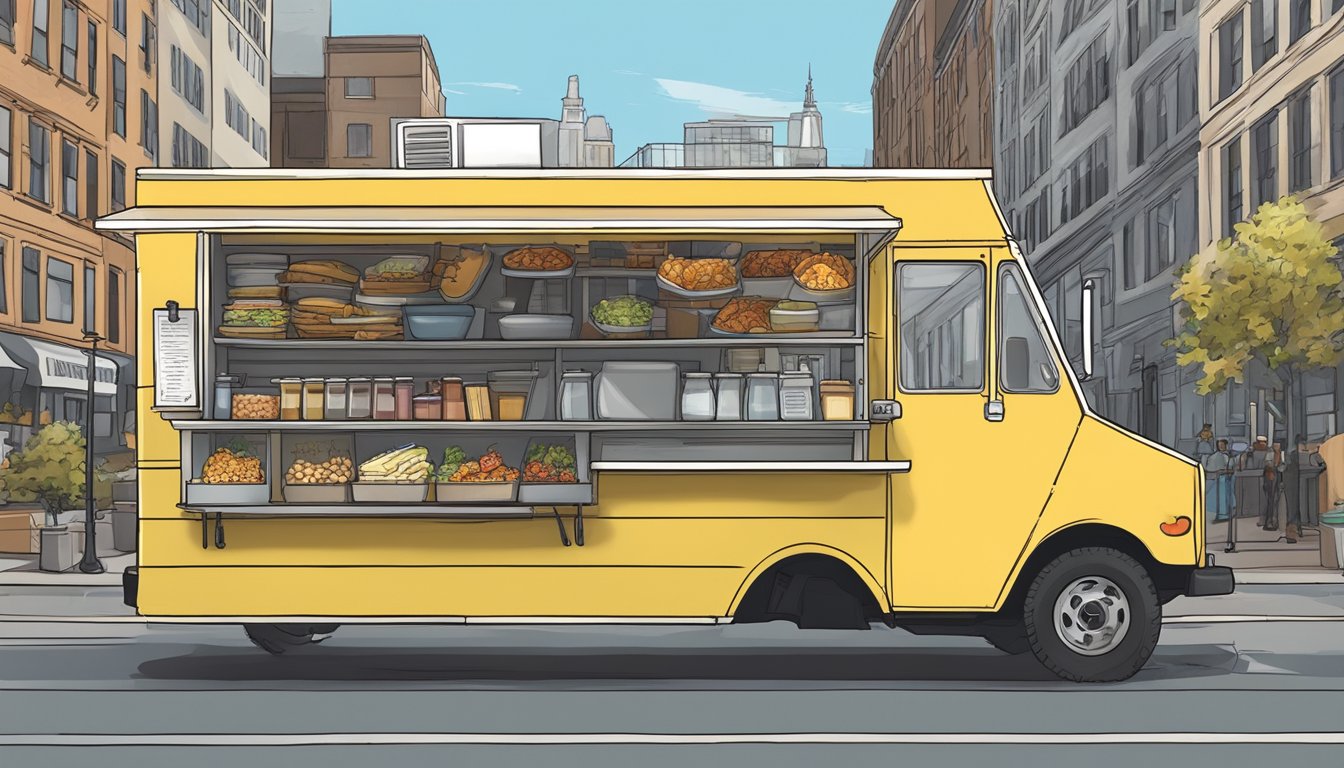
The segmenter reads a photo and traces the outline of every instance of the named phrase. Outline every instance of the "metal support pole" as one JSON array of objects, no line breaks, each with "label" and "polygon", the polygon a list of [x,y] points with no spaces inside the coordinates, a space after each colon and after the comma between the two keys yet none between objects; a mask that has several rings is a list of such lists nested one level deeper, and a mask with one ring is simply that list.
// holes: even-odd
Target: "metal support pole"
[{"label": "metal support pole", "polygon": [[85,330],[84,340],[90,342],[89,361],[87,375],[87,394],[85,436],[86,443],[85,456],[85,522],[84,551],[79,567],[81,572],[93,574],[105,572],[105,567],[97,556],[96,541],[96,504],[94,484],[94,453],[95,441],[94,426],[96,406],[95,393],[97,350],[97,343],[103,339],[95,331]]},{"label": "metal support pole", "polygon": [[[1229,509],[1227,542],[1224,551],[1226,553],[1232,553],[1236,552],[1236,535],[1237,503],[1235,494],[1234,493],[1232,504]],[[1221,510],[1221,505],[1223,489],[1221,483],[1217,483],[1216,488],[1219,495],[1220,507]],[[1235,473],[1231,470],[1224,470],[1223,473],[1229,476],[1233,484],[1235,484]]]}]

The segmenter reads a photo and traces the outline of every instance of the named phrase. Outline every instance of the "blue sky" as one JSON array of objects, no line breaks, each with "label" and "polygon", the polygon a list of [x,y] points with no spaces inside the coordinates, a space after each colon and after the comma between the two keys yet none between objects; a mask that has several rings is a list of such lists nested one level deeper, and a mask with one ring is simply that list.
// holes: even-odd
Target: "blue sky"
[{"label": "blue sky", "polygon": [[533,0],[333,0],[333,34],[427,34],[435,53],[451,115],[559,117],[567,76],[578,73],[588,114],[604,114],[613,126],[618,163],[644,142],[681,141],[682,123],[729,115],[782,116],[800,109],[809,61],[832,165],[860,165],[871,142],[871,89],[873,56],[891,6],[890,0],[856,0],[749,2],[738,0],[680,0],[659,4],[611,0],[580,0],[568,3]]}]

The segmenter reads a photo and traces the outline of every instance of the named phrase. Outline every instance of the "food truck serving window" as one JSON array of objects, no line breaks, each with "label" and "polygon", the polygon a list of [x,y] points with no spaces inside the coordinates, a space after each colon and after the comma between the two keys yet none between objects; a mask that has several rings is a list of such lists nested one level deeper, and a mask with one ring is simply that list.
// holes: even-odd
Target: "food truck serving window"
[{"label": "food truck serving window", "polygon": [[985,322],[985,283],[983,266],[975,263],[926,262],[901,264],[896,301],[900,334],[900,386],[903,391],[936,391],[981,392],[985,376],[984,334]]}]

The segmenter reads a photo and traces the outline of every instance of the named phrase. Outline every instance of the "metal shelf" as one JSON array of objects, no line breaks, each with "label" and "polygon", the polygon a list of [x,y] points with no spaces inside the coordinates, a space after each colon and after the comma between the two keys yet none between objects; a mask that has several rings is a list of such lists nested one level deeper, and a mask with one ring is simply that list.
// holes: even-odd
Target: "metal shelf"
[{"label": "metal shelf", "polygon": [[784,335],[762,334],[749,337],[726,337],[691,339],[523,340],[417,341],[369,341],[290,339],[239,339],[215,337],[213,342],[217,347],[242,349],[286,351],[308,349],[359,352],[402,352],[440,350],[476,350],[487,351],[510,350],[603,349],[712,348],[779,346],[816,347],[861,346],[865,340],[842,331]]},{"label": "metal shelf", "polygon": [[473,519],[530,518],[534,516],[533,508],[513,502],[491,505],[477,504],[457,506],[430,502],[419,504],[390,505],[340,504],[318,505],[300,505],[279,503],[259,505],[205,505],[183,504],[178,506],[184,510],[209,516],[219,513],[237,516],[285,517],[432,517]]},{"label": "metal shelf", "polygon": [[308,421],[301,420],[281,421],[170,419],[173,428],[183,431],[327,431],[350,432],[389,431],[479,432],[574,432],[578,433],[620,431],[736,431],[743,432],[766,431],[867,431],[871,423],[864,421],[571,421]]}]

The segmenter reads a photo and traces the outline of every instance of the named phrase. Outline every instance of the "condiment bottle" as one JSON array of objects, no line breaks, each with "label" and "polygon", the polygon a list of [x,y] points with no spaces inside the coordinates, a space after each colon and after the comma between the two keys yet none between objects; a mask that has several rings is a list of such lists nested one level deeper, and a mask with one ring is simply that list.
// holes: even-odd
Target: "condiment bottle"
[{"label": "condiment bottle", "polygon": [[404,421],[412,420],[414,414],[413,407],[413,401],[415,396],[413,379],[409,377],[397,377],[394,381],[395,419]]},{"label": "condiment bottle", "polygon": [[440,383],[440,393],[443,399],[442,408],[442,418],[446,421],[465,421],[467,417],[464,389],[462,379],[455,377],[444,377]]}]

